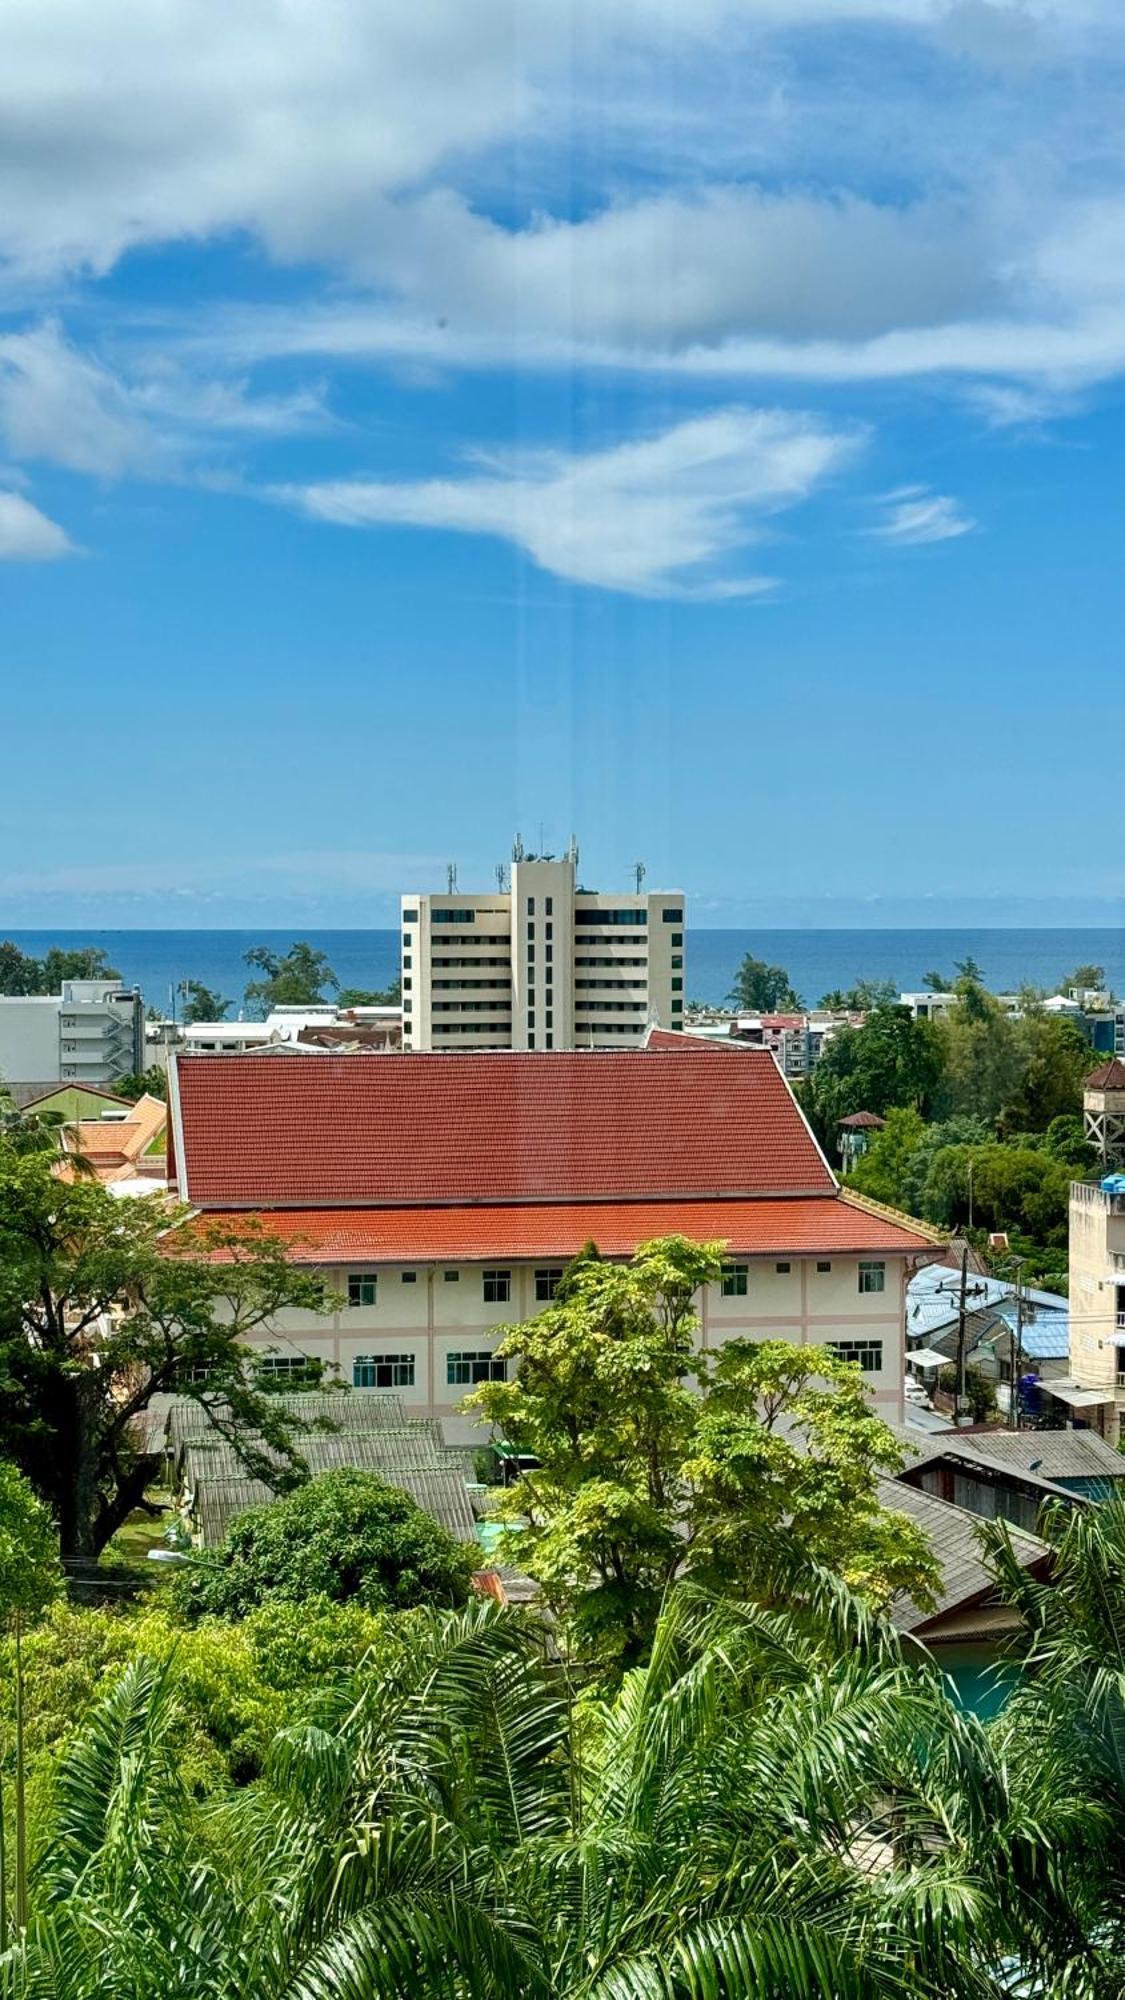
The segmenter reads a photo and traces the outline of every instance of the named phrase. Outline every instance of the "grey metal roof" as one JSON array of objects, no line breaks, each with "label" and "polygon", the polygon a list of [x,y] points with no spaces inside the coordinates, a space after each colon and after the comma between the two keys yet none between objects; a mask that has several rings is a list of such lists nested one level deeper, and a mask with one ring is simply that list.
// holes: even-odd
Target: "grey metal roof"
[{"label": "grey metal roof", "polygon": [[[398,1469],[395,1477],[387,1481],[408,1494],[420,1508],[462,1542],[474,1541],[474,1518],[463,1478],[455,1469]],[[220,1543],[233,1520],[246,1510],[277,1498],[263,1482],[243,1477],[202,1480],[196,1490],[193,1512],[204,1546],[212,1547]],[[384,1476],[382,1467],[368,1466],[359,1468],[377,1471]]]},{"label": "grey metal roof", "polygon": [[[941,1577],[935,1608],[925,1612],[909,1601],[898,1603],[891,1612],[893,1622],[903,1631],[918,1631],[933,1620],[993,1593],[995,1583],[983,1559],[977,1532],[980,1519],[966,1510],[892,1478],[881,1478],[877,1481],[880,1504],[911,1519],[923,1530],[940,1567]],[[1025,1531],[1009,1526],[1012,1545],[1018,1561],[1027,1568],[1048,1553],[1047,1545]]]},{"label": "grey metal roof", "polygon": [[986,1432],[961,1432],[957,1437],[957,1449],[973,1450],[1009,1467],[1035,1473],[1041,1478],[1058,1483],[1074,1478],[1125,1479],[1125,1457],[1092,1432],[1067,1430],[1049,1431],[1016,1431],[990,1430]]}]

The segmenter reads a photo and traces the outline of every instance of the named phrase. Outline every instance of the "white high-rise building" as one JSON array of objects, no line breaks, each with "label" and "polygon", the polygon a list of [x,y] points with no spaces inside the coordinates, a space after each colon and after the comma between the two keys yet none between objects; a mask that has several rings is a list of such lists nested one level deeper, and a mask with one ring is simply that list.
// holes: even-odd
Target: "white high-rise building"
[{"label": "white high-rise building", "polygon": [[649,1025],[680,1029],[684,1017],[684,899],[681,892],[616,894],[594,892],[577,887],[577,850],[560,859],[524,858],[517,844],[509,885],[493,894],[415,894],[402,897],[403,1045],[412,1050],[627,1048],[641,1044]]}]

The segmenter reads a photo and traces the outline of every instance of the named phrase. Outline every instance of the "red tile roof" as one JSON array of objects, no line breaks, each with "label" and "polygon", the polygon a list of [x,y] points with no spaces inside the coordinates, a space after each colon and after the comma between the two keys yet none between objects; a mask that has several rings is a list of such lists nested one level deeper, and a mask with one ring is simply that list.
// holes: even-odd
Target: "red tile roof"
[{"label": "red tile roof", "polygon": [[[630,1256],[640,1242],[675,1233],[697,1241],[722,1240],[733,1254],[772,1256],[874,1253],[915,1254],[929,1247],[928,1237],[883,1215],[861,1210],[838,1195],[747,1200],[369,1208],[295,1208],[251,1212],[253,1218],[293,1247],[296,1261],[327,1265],[510,1261],[525,1259],[567,1260],[592,1239],[606,1256]],[[242,1210],[222,1218],[233,1225],[252,1219]]]},{"label": "red tile roof", "polygon": [[646,1049],[626,1052],[411,1054],[367,1061],[329,1055],[277,1064],[263,1057],[181,1057],[172,1065],[179,1112],[176,1151],[181,1193],[201,1206],[624,1200],[679,1197],[829,1193],[834,1180],[770,1054],[747,1050],[734,1062],[725,1051],[699,1051],[685,1061],[680,1050]]},{"label": "red tile roof", "polygon": [[1084,1089],[1092,1089],[1120,1090],[1125,1089],[1125,1063],[1118,1058],[1114,1057],[1087,1075],[1084,1080]]}]

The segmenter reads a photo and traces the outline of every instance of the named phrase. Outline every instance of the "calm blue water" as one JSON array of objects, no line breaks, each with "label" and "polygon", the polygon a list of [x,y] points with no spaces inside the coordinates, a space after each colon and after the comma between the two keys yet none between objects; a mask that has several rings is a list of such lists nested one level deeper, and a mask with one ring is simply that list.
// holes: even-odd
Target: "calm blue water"
[{"label": "calm blue water", "polygon": [[[1125,994],[1125,928],[1106,929],[822,930],[688,930],[685,992],[689,999],[718,1004],[726,995],[739,962],[747,952],[785,967],[806,1004],[814,1005],[827,990],[852,986],[858,979],[891,979],[903,990],[917,989],[931,967],[951,974],[954,960],[975,957],[991,990],[1013,990],[1026,983],[1052,988],[1078,962],[1102,964],[1115,991]],[[171,986],[193,977],[230,1000],[235,1014],[250,973],[242,954],[259,943],[281,953],[300,935],[325,952],[343,987],[384,988],[398,974],[397,930],[263,931],[212,930],[15,931],[8,934],[21,949],[39,956],[50,946],[102,945],[127,983],[140,985],[149,1003],[166,1009]]]}]

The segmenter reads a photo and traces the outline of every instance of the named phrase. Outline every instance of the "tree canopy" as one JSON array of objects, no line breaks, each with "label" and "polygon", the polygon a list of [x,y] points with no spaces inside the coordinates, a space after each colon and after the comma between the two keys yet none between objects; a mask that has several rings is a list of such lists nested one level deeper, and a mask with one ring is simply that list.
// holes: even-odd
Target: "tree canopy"
[{"label": "tree canopy", "polygon": [[396,1006],[401,1002],[402,994],[401,977],[395,977],[386,988],[370,990],[351,988],[342,989],[337,996],[339,1007],[384,1006]]},{"label": "tree canopy", "polygon": [[932,1572],[924,1541],[910,1525],[877,1506],[875,1474],[902,1465],[894,1435],[874,1416],[860,1371],[824,1349],[729,1341],[715,1358],[695,1351],[693,1294],[722,1268],[721,1248],[672,1237],[641,1246],[630,1264],[610,1263],[589,1252],[570,1267],[552,1305],[523,1325],[504,1329],[500,1352],[516,1359],[514,1380],[481,1385],[465,1404],[488,1419],[503,1439],[539,1463],[500,1496],[500,1515],[511,1524],[511,1558],[530,1568],[581,1653],[620,1667],[642,1656],[670,1579],[686,1571],[723,1587],[747,1590],[774,1535],[789,1522],[801,1545],[884,1602],[901,1590],[924,1597]]},{"label": "tree canopy", "polygon": [[802,1000],[794,989],[784,968],[767,963],[747,953],[738,968],[728,1003],[740,1009],[767,1012],[792,1012],[801,1010]]},{"label": "tree canopy", "polygon": [[222,1544],[190,1567],[182,1582],[182,1604],[190,1615],[215,1614],[234,1618],[271,1603],[300,1603],[311,1598],[344,1604],[354,1601],[368,1611],[403,1609],[428,1602],[453,1606],[465,1602],[476,1558],[404,1493],[367,1471],[344,1467],[325,1473],[275,1500],[240,1514],[230,1527]]},{"label": "tree canopy", "polygon": [[181,1019],[185,1024],[221,1020],[225,1015],[231,1003],[228,999],[194,978],[182,980],[177,989],[183,1003]]},{"label": "tree canopy", "polygon": [[324,953],[306,941],[296,941],[283,956],[264,946],[254,947],[244,955],[247,964],[261,972],[262,977],[247,984],[244,995],[247,1003],[266,1012],[281,1006],[315,1006],[323,1001],[325,989],[337,990],[339,982]]},{"label": "tree canopy", "polygon": [[97,947],[65,948],[51,947],[41,960],[24,953],[9,939],[0,942],[0,995],[17,997],[58,994],[64,981],[74,979],[94,979],[117,980],[122,975],[110,964],[105,949]]},{"label": "tree canopy", "polygon": [[58,1538],[48,1510],[14,1464],[0,1458],[0,1626],[13,1611],[35,1615],[60,1593],[60,1577]]},{"label": "tree canopy", "polygon": [[927,1118],[938,1107],[943,1081],[943,1051],[936,1027],[930,1021],[914,1019],[906,1008],[891,1004],[877,1006],[862,1026],[841,1028],[828,1042],[813,1073],[802,1088],[801,1098],[827,1151],[835,1152],[841,1119],[863,1109],[884,1117],[892,1107],[911,1107]]},{"label": "tree canopy", "polygon": [[24,1152],[0,1138],[0,1455],[18,1466],[52,1511],[64,1557],[94,1557],[139,1503],[160,1459],[139,1436],[136,1422],[159,1391],[190,1394],[209,1413],[219,1412],[252,1471],[264,1469],[252,1440],[260,1435],[294,1468],[300,1465],[294,1434],[275,1398],[258,1393],[246,1338],[290,1305],[318,1311],[324,1299],[320,1280],[293,1267],[277,1239],[250,1224],[211,1224],[169,1234],[181,1214],[159,1197],[118,1202],[97,1181],[60,1181],[53,1172],[53,1156],[42,1150]]}]

